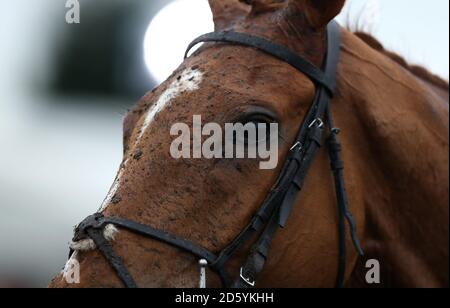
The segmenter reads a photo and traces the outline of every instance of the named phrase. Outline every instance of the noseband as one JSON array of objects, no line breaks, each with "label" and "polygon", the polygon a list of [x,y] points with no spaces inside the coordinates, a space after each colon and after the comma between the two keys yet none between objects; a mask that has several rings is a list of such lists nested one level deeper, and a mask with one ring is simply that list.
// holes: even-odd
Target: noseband
[{"label": "noseband", "polygon": [[[87,218],[76,228],[74,241],[89,238],[93,240],[97,247],[115,271],[126,287],[135,288],[137,285],[121,259],[114,251],[103,235],[103,229],[110,224],[170,245],[195,256],[201,260],[203,275],[205,266],[218,274],[224,287],[243,288],[254,287],[268,257],[272,242],[279,228],[285,228],[297,196],[303,186],[304,181],[318,150],[322,146],[324,132],[327,125],[329,133],[327,139],[332,170],[334,175],[339,217],[338,227],[339,237],[339,265],[336,283],[337,287],[344,287],[346,267],[346,220],[349,225],[354,246],[361,256],[363,252],[356,231],[356,225],[349,209],[343,174],[344,165],[341,156],[341,145],[338,138],[340,130],[334,126],[330,106],[336,87],[336,75],[340,52],[340,28],[334,20],[328,26],[328,46],[324,72],[305,59],[285,47],[259,37],[233,32],[217,32],[204,35],[196,39],[189,46],[185,57],[195,45],[204,42],[220,42],[253,47],[289,64],[310,78],[316,84],[316,95],[300,129],[297,138],[288,155],[278,179],[260,208],[250,222],[232,242],[218,254],[213,253],[195,243],[155,228],[125,219],[114,217],[106,217],[102,214],[98,213]],[[233,255],[245,245],[254,234],[260,234],[250,250],[247,260],[242,266],[238,278],[233,281],[227,272],[226,265]]]}]

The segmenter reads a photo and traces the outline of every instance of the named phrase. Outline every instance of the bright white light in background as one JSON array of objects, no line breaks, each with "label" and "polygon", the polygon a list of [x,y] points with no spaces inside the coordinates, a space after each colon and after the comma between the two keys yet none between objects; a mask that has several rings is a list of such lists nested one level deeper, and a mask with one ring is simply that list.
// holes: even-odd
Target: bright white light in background
[{"label": "bright white light in background", "polygon": [[146,65],[152,76],[159,84],[167,79],[183,60],[184,52],[190,42],[201,34],[214,31],[213,17],[207,0],[177,0],[165,6],[165,7],[158,12],[151,22],[146,33],[144,41],[144,53]]},{"label": "bright white light in background", "polygon": [[[359,20],[364,29],[375,35],[388,49],[396,52],[406,57],[409,62],[425,66],[448,80],[448,1],[438,0],[430,0],[430,5],[424,10],[422,0],[368,0],[364,1],[356,0],[347,0],[347,10],[337,19],[346,24],[347,14],[350,10],[350,21],[353,25]],[[199,35],[213,31],[212,15],[209,8],[207,0],[176,0],[163,8],[152,21],[146,33],[144,44],[146,65],[152,76],[158,83],[164,81],[182,61],[183,54],[190,41]],[[408,14],[398,14],[406,7],[408,7]],[[432,31],[432,29],[441,29],[441,31]]]}]

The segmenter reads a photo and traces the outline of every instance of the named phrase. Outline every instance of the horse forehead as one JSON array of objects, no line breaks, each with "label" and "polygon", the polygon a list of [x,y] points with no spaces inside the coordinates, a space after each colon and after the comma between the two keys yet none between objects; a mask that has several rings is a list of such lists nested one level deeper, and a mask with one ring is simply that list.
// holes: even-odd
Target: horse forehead
[{"label": "horse forehead", "polygon": [[147,130],[154,121],[156,116],[169,106],[173,103],[172,102],[184,93],[192,92],[198,90],[204,78],[203,79],[204,73],[197,67],[193,67],[189,68],[186,68],[179,74],[167,81],[169,83],[161,93],[154,103],[150,105],[144,116],[144,119],[141,125],[140,132],[136,141],[136,145],[140,141]]},{"label": "horse forehead", "polygon": [[270,100],[275,97],[294,96],[304,96],[308,99],[314,91],[314,85],[308,77],[290,65],[270,55],[256,49],[244,46],[228,45],[222,45],[212,46],[202,51],[197,57],[197,61],[204,69],[206,73],[205,83],[202,87],[211,87],[208,89],[227,90],[252,98],[251,97]]}]

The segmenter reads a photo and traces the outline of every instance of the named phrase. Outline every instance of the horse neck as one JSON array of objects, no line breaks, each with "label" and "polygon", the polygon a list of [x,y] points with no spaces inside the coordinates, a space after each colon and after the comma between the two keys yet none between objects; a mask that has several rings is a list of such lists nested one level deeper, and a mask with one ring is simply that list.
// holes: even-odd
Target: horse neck
[{"label": "horse neck", "polygon": [[352,34],[344,31],[341,63],[338,79],[339,92],[333,107],[338,124],[344,127],[343,142],[346,148],[347,176],[350,190],[354,190],[364,208],[365,226],[364,234],[367,257],[377,259],[381,262],[382,280],[386,285],[407,286],[448,286],[449,227],[448,194],[448,135],[449,129],[448,91],[440,90],[415,76],[384,55],[373,49]]}]

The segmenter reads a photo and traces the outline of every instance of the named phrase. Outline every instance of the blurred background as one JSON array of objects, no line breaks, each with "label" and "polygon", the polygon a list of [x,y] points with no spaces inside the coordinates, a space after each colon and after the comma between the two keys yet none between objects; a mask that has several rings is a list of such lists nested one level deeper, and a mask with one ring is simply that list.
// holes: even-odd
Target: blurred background
[{"label": "blurred background", "polygon": [[[213,30],[212,17],[206,0],[80,0],[80,24],[66,24],[67,0],[16,0],[0,2],[0,286],[45,287],[51,278],[62,269],[66,259],[73,226],[98,209],[109,189],[121,160],[122,148],[122,119],[128,109],[142,96],[161,82],[181,63],[185,47],[196,36]],[[413,63],[422,65],[448,80],[449,71],[449,2],[445,0],[432,0],[425,2],[417,0],[352,0],[340,18],[342,23],[369,31],[382,41],[388,49],[397,51]]]}]

